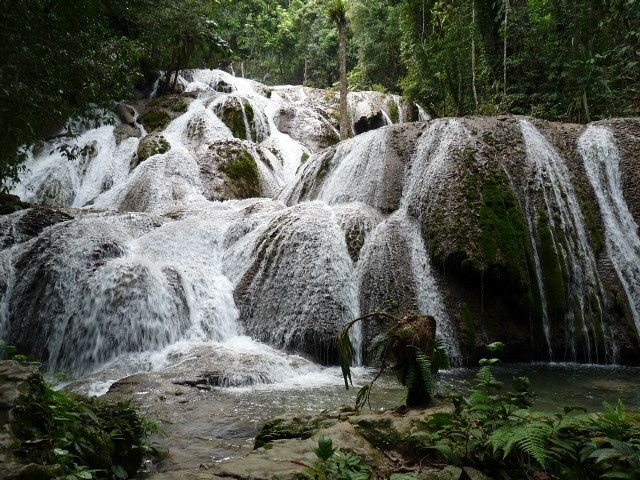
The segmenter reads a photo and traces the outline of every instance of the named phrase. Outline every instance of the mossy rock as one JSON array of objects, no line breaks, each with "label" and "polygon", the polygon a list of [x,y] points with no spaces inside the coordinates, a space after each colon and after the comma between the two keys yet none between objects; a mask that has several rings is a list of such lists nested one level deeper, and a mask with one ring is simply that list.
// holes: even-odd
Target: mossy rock
[{"label": "mossy rock", "polygon": [[144,127],[148,131],[146,132],[151,132],[164,129],[171,121],[171,115],[162,109],[157,107],[152,107],[140,116],[138,120]]},{"label": "mossy rock", "polygon": [[140,164],[152,156],[168,152],[171,148],[169,142],[161,135],[152,134],[144,138],[139,144],[136,156],[132,160],[130,167],[132,171]]},{"label": "mossy rock", "polygon": [[128,403],[114,403],[98,399],[93,399],[63,391],[55,391],[46,385],[40,373],[33,368],[10,361],[0,362],[0,422],[3,432],[7,432],[9,440],[3,443],[5,458],[10,461],[17,478],[31,479],[61,477],[75,470],[70,461],[89,470],[99,470],[111,472],[114,467],[132,477],[138,470],[144,457],[147,426],[135,407]]},{"label": "mossy rock", "polygon": [[249,101],[239,98],[233,97],[227,99],[225,102],[217,107],[216,112],[219,117],[231,131],[234,137],[238,139],[254,141],[255,142],[261,142],[263,138],[256,125],[255,113],[252,105]]},{"label": "mossy rock", "polygon": [[365,242],[367,233],[361,225],[356,224],[352,228],[345,232],[345,239],[350,257],[356,263],[359,258],[360,252]]},{"label": "mossy rock", "polygon": [[254,449],[260,448],[273,441],[285,439],[307,439],[312,437],[320,430],[335,424],[336,420],[324,415],[315,416],[295,417],[278,417],[266,423],[260,430],[255,438]]},{"label": "mossy rock", "polygon": [[187,111],[189,105],[182,96],[173,94],[175,95],[166,95],[152,99],[149,103],[149,106],[153,108],[160,108],[168,110],[172,112],[179,113],[183,113]]},{"label": "mossy rock", "polygon": [[567,309],[568,286],[568,272],[566,266],[558,254],[558,247],[554,241],[554,237],[549,223],[549,219],[547,213],[541,213],[538,218],[537,227],[539,242],[539,254],[549,312],[551,318],[558,320],[563,319]]},{"label": "mossy rock", "polygon": [[235,158],[221,165],[220,170],[231,180],[231,188],[236,198],[241,199],[259,197],[262,192],[258,168],[255,160],[249,151],[240,151]]},{"label": "mossy rock", "polygon": [[223,80],[220,80],[216,85],[214,89],[215,91],[223,93],[231,93],[235,90],[234,86],[228,83]]},{"label": "mossy rock", "polygon": [[32,206],[28,203],[22,201],[18,196],[10,194],[4,192],[0,192],[0,215],[5,215],[13,213],[20,210],[26,209]]},{"label": "mossy rock", "polygon": [[396,124],[400,122],[400,114],[398,104],[394,101],[390,104],[389,109],[389,116],[391,120],[394,124]]},{"label": "mossy rock", "polygon": [[512,190],[505,176],[490,175],[485,178],[481,188],[482,202],[480,208],[480,255],[481,269],[488,270],[499,270],[502,278],[513,285],[515,295],[521,295],[515,299],[521,309],[539,312],[541,308],[535,273],[533,255],[533,248],[523,212],[519,202]]}]

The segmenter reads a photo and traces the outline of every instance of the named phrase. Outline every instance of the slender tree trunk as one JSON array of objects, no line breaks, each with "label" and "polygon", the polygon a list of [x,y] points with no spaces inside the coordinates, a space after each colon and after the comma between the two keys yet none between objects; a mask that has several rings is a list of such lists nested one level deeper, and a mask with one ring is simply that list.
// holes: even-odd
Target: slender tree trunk
[{"label": "slender tree trunk", "polygon": [[306,86],[308,82],[308,60],[309,59],[305,58],[304,65],[304,69],[303,86]]},{"label": "slender tree trunk", "polygon": [[348,94],[347,71],[347,54],[346,50],[347,36],[347,22],[340,22],[339,27],[340,51],[340,135],[341,141],[350,138],[350,124],[348,112],[348,102],[347,98]]},{"label": "slender tree trunk", "polygon": [[475,33],[475,21],[476,13],[475,4],[475,0],[472,0],[472,15],[471,34],[472,68],[472,87],[475,105],[476,113],[478,110],[478,100],[476,84],[476,56]]},{"label": "slender tree trunk", "polygon": [[244,61],[241,61],[241,74],[242,78],[245,78],[244,63]]},{"label": "slender tree trunk", "polygon": [[503,44],[503,89],[504,97],[506,100],[507,92],[507,51],[508,41],[507,39],[508,23],[510,4],[510,0],[505,0],[504,8],[505,7],[504,21]]}]

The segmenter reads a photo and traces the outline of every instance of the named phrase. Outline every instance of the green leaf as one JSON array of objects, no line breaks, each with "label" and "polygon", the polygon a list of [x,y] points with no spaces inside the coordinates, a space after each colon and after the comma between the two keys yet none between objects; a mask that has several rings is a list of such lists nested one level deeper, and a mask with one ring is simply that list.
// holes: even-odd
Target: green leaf
[{"label": "green leaf", "polygon": [[116,478],[123,480],[127,479],[128,477],[127,471],[120,465],[113,465],[111,468],[112,473],[116,476]]},{"label": "green leaf", "polygon": [[504,350],[505,346],[505,344],[501,342],[494,342],[486,346],[488,351],[493,353]]},{"label": "green leaf", "polygon": [[314,451],[317,456],[322,460],[326,462],[330,458],[333,456],[336,451],[332,445],[332,438],[322,436],[318,441],[318,447]]}]

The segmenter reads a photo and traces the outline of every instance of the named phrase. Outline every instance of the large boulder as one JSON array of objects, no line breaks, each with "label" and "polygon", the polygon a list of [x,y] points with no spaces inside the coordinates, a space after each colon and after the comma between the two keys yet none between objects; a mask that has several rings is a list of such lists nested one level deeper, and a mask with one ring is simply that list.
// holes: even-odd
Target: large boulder
[{"label": "large boulder", "polygon": [[240,320],[248,334],[275,347],[307,354],[314,359],[325,363],[338,361],[335,339],[342,326],[357,315],[358,310],[353,278],[353,265],[346,246],[343,232],[336,222],[331,209],[320,203],[306,203],[279,212],[273,219],[258,242],[254,252],[254,261],[237,286],[234,295],[240,311]]},{"label": "large boulder", "polygon": [[51,369],[86,371],[122,353],[159,348],[177,340],[190,324],[190,320],[185,291],[178,271],[153,265],[143,259],[125,258],[128,241],[160,226],[163,220],[146,216],[87,215],[76,220],[55,225],[43,231],[35,241],[24,243],[10,256],[11,282],[5,301],[8,306],[4,339],[20,351],[40,359]]}]

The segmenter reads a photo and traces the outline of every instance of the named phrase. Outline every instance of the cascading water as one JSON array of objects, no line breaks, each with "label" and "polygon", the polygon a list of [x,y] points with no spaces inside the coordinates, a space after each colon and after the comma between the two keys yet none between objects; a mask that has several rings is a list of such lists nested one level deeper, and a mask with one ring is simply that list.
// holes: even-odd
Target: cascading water
[{"label": "cascading water", "polygon": [[[597,270],[594,253],[590,244],[585,221],[569,171],[562,158],[548,140],[528,120],[521,120],[520,125],[523,135],[528,159],[535,170],[535,188],[542,192],[544,203],[543,208],[547,218],[554,227],[549,230],[553,243],[552,247],[556,256],[568,272],[568,290],[569,306],[566,316],[566,325],[570,333],[565,358],[575,360],[578,356],[577,347],[578,327],[585,339],[584,343],[586,350],[583,355],[591,362],[598,361],[597,336],[608,336],[608,330],[603,321],[603,296]],[[608,359],[612,359],[614,354],[612,342],[607,339],[604,343],[605,353]],[[534,223],[540,219],[529,219]]]},{"label": "cascading water", "polygon": [[582,156],[587,174],[596,194],[604,222],[607,250],[627,295],[638,333],[640,334],[640,243],[639,228],[632,216],[625,200],[622,188],[622,178],[620,168],[620,153],[617,147],[613,133],[609,128],[599,125],[591,125],[578,140],[578,148]]},{"label": "cascading water", "polygon": [[[245,336],[324,361],[336,361],[334,336],[347,321],[395,301],[400,312],[419,311],[434,316],[454,363],[462,363],[458,332],[430,260],[426,232],[430,225],[430,212],[455,172],[450,160],[453,151],[466,147],[472,134],[462,121],[443,119],[429,123],[396,125],[365,133],[334,147],[336,127],[330,120],[332,107],[321,107],[323,92],[299,87],[268,87],[218,71],[185,71],[178,81],[185,91],[186,108],[169,114],[169,124],[148,134],[136,117],[129,124],[85,129],[72,141],[82,154],[73,162],[61,155],[64,139],[54,140],[45,150],[31,154],[23,180],[13,190],[25,199],[59,207],[79,208],[55,213],[57,219],[33,229],[20,223],[29,216],[19,212],[2,220],[0,260],[0,337],[32,352],[43,352],[49,368],[71,369],[95,379],[95,391],[103,391],[114,380],[139,371],[184,368],[191,360],[218,366],[214,376],[221,386],[283,381],[323,370],[317,365],[283,353]],[[598,279],[583,220],[566,166],[539,132],[524,120],[521,127],[547,213],[567,240],[554,242],[570,271],[571,296],[584,332],[592,337],[594,330],[583,300],[591,295],[600,298]],[[594,148],[605,141],[591,132],[582,139],[586,164],[614,154]],[[638,283],[630,260],[618,259],[620,279],[628,279],[630,300],[637,299]],[[634,246],[630,224],[617,212],[606,227]],[[359,361],[371,333],[357,325],[351,332]],[[408,115],[398,98],[370,94],[361,96],[365,103],[382,100],[401,110],[399,120]],[[618,193],[600,198],[602,210],[620,211]],[[619,189],[615,175],[607,173],[609,181]],[[536,220],[529,218],[532,237]],[[329,381],[339,382],[334,370]]]}]

